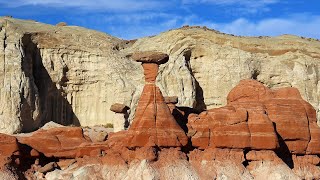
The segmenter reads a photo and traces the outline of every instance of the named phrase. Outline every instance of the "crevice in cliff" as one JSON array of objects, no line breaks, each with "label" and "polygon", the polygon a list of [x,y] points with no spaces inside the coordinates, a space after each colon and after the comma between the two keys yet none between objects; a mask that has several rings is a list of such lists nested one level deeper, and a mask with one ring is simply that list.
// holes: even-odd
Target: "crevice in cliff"
[{"label": "crevice in cliff", "polygon": [[38,107],[37,108],[37,103],[39,96],[37,87],[34,82],[35,82],[35,80],[33,75],[34,67],[33,69],[33,64],[35,60],[36,54],[36,50],[35,52],[36,46],[32,43],[31,42],[31,34],[26,34],[21,38],[20,42],[20,46],[24,49],[22,49],[21,55],[23,58],[21,64],[22,71],[24,74],[26,81],[25,79],[25,84],[20,85],[21,91],[21,113],[20,117],[22,122],[22,131],[25,132],[31,131],[36,129],[37,128],[35,127],[40,125],[40,119],[37,117],[33,117],[33,113],[35,112]]},{"label": "crevice in cliff", "polygon": [[[3,30],[4,31],[3,46],[3,73],[5,76],[6,72],[6,63],[5,65],[6,59],[6,50],[7,44],[6,42],[7,38],[6,29],[4,28],[2,29],[1,28],[1,32]],[[4,83],[5,79],[6,78],[3,78],[3,85],[5,82]]]},{"label": "crevice in cliff", "polygon": [[30,151],[34,150],[29,146],[24,144],[20,144],[18,145],[20,150],[19,155],[14,155],[10,158],[12,158],[11,164],[10,162],[9,167],[11,167],[15,170],[14,172],[18,175],[19,179],[20,180],[28,179],[32,179],[33,175],[40,167],[44,167],[47,164],[53,162],[58,162],[59,160],[58,158],[52,157],[47,157],[42,153],[40,153],[40,151],[38,156],[32,156]]},{"label": "crevice in cliff", "polygon": [[[44,65],[40,50],[37,46],[37,44],[32,41],[32,34],[25,34],[22,38],[22,44],[24,51],[24,58],[22,64],[22,70],[27,78],[29,78],[29,89],[27,89],[28,97],[22,97],[23,101],[22,106],[21,116],[23,128],[23,132],[28,132],[34,130],[39,127],[50,121],[52,121],[64,125],[71,125],[71,124],[79,126],[80,124],[78,119],[73,111],[71,104],[69,103],[63,95],[63,91],[57,88],[57,84],[60,84],[61,82],[54,83]],[[34,111],[39,111],[37,116],[33,117]]]},{"label": "crevice in cliff", "polygon": [[253,70],[251,77],[251,79],[255,80],[259,80],[257,79],[260,74],[260,71],[255,69],[256,70]]},{"label": "crevice in cliff", "polygon": [[190,48],[183,53],[183,55],[185,59],[186,65],[193,79],[195,84],[196,98],[196,103],[193,108],[199,112],[206,110],[206,105],[204,101],[203,90],[199,83],[195,77],[191,67],[190,62],[192,54],[192,52]]},{"label": "crevice in cliff", "polygon": [[242,163],[244,167],[247,167],[249,165],[250,161],[249,160],[248,161],[246,157],[248,153],[250,150],[251,149],[245,149],[243,153],[244,153],[244,157],[245,157],[243,162]]}]

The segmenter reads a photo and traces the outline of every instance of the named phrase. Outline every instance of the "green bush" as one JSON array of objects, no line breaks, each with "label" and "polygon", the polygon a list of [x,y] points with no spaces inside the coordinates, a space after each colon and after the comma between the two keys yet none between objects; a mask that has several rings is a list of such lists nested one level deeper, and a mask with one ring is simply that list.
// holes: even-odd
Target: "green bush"
[{"label": "green bush", "polygon": [[108,123],[104,125],[103,126],[103,127],[108,128],[113,128],[113,124],[112,123]]}]

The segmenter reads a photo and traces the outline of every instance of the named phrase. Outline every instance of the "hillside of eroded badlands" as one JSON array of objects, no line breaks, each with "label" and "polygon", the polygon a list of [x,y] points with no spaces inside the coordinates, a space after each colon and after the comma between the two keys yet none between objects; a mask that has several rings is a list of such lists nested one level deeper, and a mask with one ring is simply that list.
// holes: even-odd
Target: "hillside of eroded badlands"
[{"label": "hillside of eroded badlands", "polygon": [[123,40],[104,33],[75,26],[58,25],[54,26],[28,20],[21,20],[0,16],[0,179],[62,179],[209,179],[320,179],[320,40],[287,35],[272,37],[240,37],[226,34],[203,27],[185,27],[165,32],[155,36],[132,40]]}]

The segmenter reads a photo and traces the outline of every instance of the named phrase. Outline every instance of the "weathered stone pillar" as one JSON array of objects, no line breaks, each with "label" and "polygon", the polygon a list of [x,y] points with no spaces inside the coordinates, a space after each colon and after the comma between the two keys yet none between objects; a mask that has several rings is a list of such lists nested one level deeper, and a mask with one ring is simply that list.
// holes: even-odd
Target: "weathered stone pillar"
[{"label": "weathered stone pillar", "polygon": [[141,62],[144,69],[145,79],[145,85],[137,106],[135,117],[128,131],[128,133],[132,135],[128,141],[128,146],[133,147],[151,146],[168,147],[178,147],[186,145],[188,141],[187,137],[185,133],[178,124],[172,115],[170,110],[166,103],[165,104],[164,98],[159,88],[155,85],[155,81],[157,76],[159,64],[166,63],[169,59],[168,55],[158,52],[138,52],[133,54],[132,58],[136,61]]}]

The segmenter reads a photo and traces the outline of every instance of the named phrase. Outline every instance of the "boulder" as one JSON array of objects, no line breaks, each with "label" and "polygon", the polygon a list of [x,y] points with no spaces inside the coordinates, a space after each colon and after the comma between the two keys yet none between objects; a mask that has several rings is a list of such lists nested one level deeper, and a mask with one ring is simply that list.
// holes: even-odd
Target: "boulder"
[{"label": "boulder", "polygon": [[87,136],[91,141],[95,143],[100,142],[102,142],[106,140],[108,136],[108,133],[112,132],[112,129],[110,128],[106,128],[102,126],[96,126],[92,127],[87,127],[83,128],[83,132],[84,136]]},{"label": "boulder", "polygon": [[129,110],[130,108],[129,107],[123,104],[117,103],[113,104],[112,104],[110,108],[110,110],[116,113],[126,113],[128,109]]},{"label": "boulder", "polygon": [[178,102],[178,97],[176,96],[166,96],[165,95],[164,100],[167,104],[177,104]]},{"label": "boulder", "polygon": [[176,105],[178,102],[178,97],[176,96],[165,96],[164,99],[165,102],[169,108],[171,112],[172,114],[175,108],[176,110]]},{"label": "boulder", "polygon": [[65,22],[60,22],[55,25],[59,27],[67,26],[67,23]]},{"label": "boulder", "polygon": [[58,165],[56,162],[51,162],[42,167],[38,169],[38,172],[46,174],[45,173],[52,171],[59,166]]},{"label": "boulder", "polygon": [[82,129],[79,127],[63,127],[61,128],[53,128],[46,130],[39,130],[28,135],[18,135],[17,138],[19,143],[24,144],[34,149],[38,152],[43,153],[47,157],[70,158],[81,157],[85,155],[90,155],[90,152],[100,148],[105,150],[106,146],[102,144],[95,144],[88,140],[84,137]]}]

